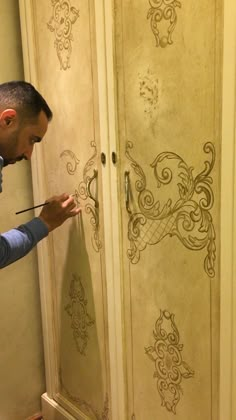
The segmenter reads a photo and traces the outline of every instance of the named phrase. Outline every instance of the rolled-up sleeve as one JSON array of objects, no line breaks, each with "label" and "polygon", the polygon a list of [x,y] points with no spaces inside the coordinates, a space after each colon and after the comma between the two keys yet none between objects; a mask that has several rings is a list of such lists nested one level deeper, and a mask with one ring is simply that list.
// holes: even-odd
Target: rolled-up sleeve
[{"label": "rolled-up sleeve", "polygon": [[37,243],[48,235],[48,229],[47,227],[40,218],[35,217],[35,218],[25,224],[21,225],[16,228],[10,230],[0,235],[0,269],[23,257],[30,252]]}]

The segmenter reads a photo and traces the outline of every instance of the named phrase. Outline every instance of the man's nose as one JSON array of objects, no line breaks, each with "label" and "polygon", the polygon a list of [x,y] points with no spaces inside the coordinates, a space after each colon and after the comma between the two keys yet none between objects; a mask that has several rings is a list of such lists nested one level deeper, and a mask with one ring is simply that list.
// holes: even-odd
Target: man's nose
[{"label": "man's nose", "polygon": [[24,153],[24,155],[25,159],[30,160],[33,152],[34,145],[33,145],[29,147],[28,148]]}]

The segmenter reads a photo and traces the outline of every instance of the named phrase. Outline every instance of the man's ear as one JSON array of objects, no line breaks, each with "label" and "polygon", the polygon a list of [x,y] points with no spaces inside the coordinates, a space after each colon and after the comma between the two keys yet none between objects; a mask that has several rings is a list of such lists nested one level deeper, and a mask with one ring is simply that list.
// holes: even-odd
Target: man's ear
[{"label": "man's ear", "polygon": [[11,125],[12,123],[16,118],[17,113],[16,110],[12,109],[5,109],[0,115],[0,127],[5,128]]}]

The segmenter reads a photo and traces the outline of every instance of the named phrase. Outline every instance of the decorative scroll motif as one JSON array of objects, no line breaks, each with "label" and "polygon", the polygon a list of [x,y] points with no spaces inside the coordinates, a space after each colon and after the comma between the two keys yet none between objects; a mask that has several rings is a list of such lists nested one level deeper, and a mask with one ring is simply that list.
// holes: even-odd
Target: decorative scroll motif
[{"label": "decorative scroll motif", "polygon": [[157,112],[158,100],[158,80],[155,76],[155,75],[151,73],[150,69],[148,69],[145,75],[139,75],[140,83],[140,97],[143,99],[145,108],[144,111],[147,116],[151,119],[152,119]]},{"label": "decorative scroll motif", "polygon": [[[91,178],[88,174],[91,169],[95,164],[95,158],[97,155],[97,151],[96,144],[93,140],[91,143],[91,147],[94,148],[94,152],[92,156],[88,161],[85,166],[83,172],[83,181],[79,185],[77,193],[81,200],[87,200],[89,196],[88,191],[88,185]],[[102,244],[100,240],[99,232],[100,228],[99,223],[99,212],[98,208],[93,205],[88,203],[85,207],[86,213],[91,215],[90,223],[93,227],[94,231],[94,235],[92,240],[92,244],[95,251],[99,252],[102,247]]]},{"label": "decorative scroll motif", "polygon": [[[144,250],[147,245],[153,245],[158,243],[166,236],[177,236],[184,246],[190,250],[198,250],[207,249],[207,254],[204,261],[204,268],[209,277],[215,277],[215,270],[214,266],[216,257],[215,236],[215,232],[210,211],[214,202],[214,198],[211,186],[213,181],[210,176],[215,160],[215,150],[212,143],[206,143],[203,150],[211,156],[210,160],[204,162],[205,166],[203,170],[194,179],[193,174],[193,167],[189,167],[179,155],[169,152],[164,152],[158,155],[151,165],[154,170],[154,174],[159,192],[159,199],[155,200],[153,193],[147,189],[147,184],[146,177],[142,169],[138,164],[131,156],[129,151],[133,146],[132,142],[127,142],[126,147],[126,156],[130,160],[132,168],[139,178],[135,183],[135,187],[138,194],[138,206],[140,211],[131,212],[128,227],[128,236],[131,247],[128,251],[128,257],[133,264],[138,263],[140,256],[140,252]],[[166,192],[164,186],[169,184],[175,188],[169,189],[173,194],[173,198],[164,201],[160,195],[161,189]]]},{"label": "decorative scroll motif", "polygon": [[60,155],[61,158],[65,156],[65,157],[71,159],[69,160],[71,161],[67,162],[66,167],[67,171],[70,175],[74,175],[75,171],[76,173],[77,166],[78,166],[80,162],[77,158],[75,154],[70,150],[64,150]]},{"label": "decorative scroll motif", "polygon": [[88,327],[94,324],[94,320],[92,320],[90,316],[87,312],[87,301],[85,298],[85,294],[83,286],[80,277],[73,273],[72,277],[69,294],[70,300],[70,304],[66,305],[65,308],[66,311],[71,318],[71,327],[73,331],[73,334],[76,345],[78,351],[81,355],[85,355],[85,350],[87,346],[88,338]]},{"label": "decorative scroll motif", "polygon": [[[160,317],[156,320],[155,330],[153,333],[155,341],[154,345],[146,348],[145,351],[148,356],[155,364],[155,369],[154,376],[157,380],[157,388],[161,398],[162,405],[169,411],[176,414],[176,407],[180,400],[180,394],[183,392],[181,386],[182,380],[193,377],[195,372],[182,359],[183,344],[179,342],[180,338],[178,330],[174,321],[174,314],[171,314],[167,311],[160,311]],[[163,328],[164,321],[169,332]]]},{"label": "decorative scroll motif", "polygon": [[72,30],[72,25],[75,23],[79,16],[79,11],[75,7],[71,7],[70,0],[51,0],[52,5],[53,9],[52,16],[47,25],[48,29],[52,32],[54,32],[55,38],[55,43],[54,43],[60,63],[61,69],[66,70],[70,67],[70,59],[72,51],[72,43],[73,39]]},{"label": "decorative scroll motif", "polygon": [[[181,6],[180,1],[176,0],[149,0],[150,8],[147,15],[147,19],[151,19],[151,28],[156,40],[156,46],[164,48],[169,44],[173,44],[172,38],[172,34],[175,28],[177,21],[177,17],[176,8]],[[163,29],[164,34],[160,35],[160,28]]]},{"label": "decorative scroll motif", "polygon": [[[81,181],[77,189],[75,189],[75,198],[78,204],[82,201],[86,201],[90,199],[89,197],[88,186],[91,179],[94,175],[89,175],[90,171],[95,164],[95,160],[97,153],[96,143],[93,140],[90,144],[94,151],[91,157],[86,164],[83,171],[83,181]],[[86,213],[91,216],[90,221],[94,231],[92,239],[92,244],[95,251],[99,252],[102,247],[100,236],[99,215],[99,211],[98,207],[94,206],[94,203],[86,203],[85,208]],[[67,171],[69,175],[74,175],[76,171],[80,161],[76,156],[71,150],[64,150],[60,155],[61,158],[65,157],[67,161],[66,166]]]},{"label": "decorative scroll motif", "polygon": [[61,373],[60,371],[59,377],[61,386],[69,399],[78,405],[79,409],[84,412],[85,412],[87,416],[92,419],[101,420],[109,420],[109,399],[108,394],[105,395],[105,399],[102,413],[100,414],[89,403],[82,399],[78,397],[73,396],[66,388],[63,382]]}]

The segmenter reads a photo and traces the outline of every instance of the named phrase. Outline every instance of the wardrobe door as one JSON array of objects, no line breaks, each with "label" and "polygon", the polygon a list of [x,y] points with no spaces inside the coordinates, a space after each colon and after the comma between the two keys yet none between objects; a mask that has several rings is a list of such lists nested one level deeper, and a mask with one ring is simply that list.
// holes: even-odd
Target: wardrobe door
[{"label": "wardrobe door", "polygon": [[103,212],[101,180],[100,146],[97,85],[97,73],[94,3],[92,0],[35,1],[22,6],[28,20],[28,28],[35,60],[30,64],[31,79],[48,102],[53,111],[54,116],[45,139],[37,146],[36,157],[33,163],[35,198],[42,200],[65,192],[73,194],[82,211],[79,216],[68,221],[50,235],[47,244],[39,252],[39,267],[41,282],[44,326],[47,391],[48,396],[57,402],[76,418],[105,419],[111,418],[110,401],[110,382],[108,350],[106,286],[104,254],[103,221]]},{"label": "wardrobe door", "polygon": [[127,387],[127,418],[131,420],[152,419],[173,419],[214,420],[218,418],[219,391],[219,248],[221,120],[221,74],[222,0],[178,1],[116,0],[114,9],[115,31],[115,46],[118,128],[120,159],[120,194],[122,225],[122,244],[124,312],[125,350],[125,375]]}]

